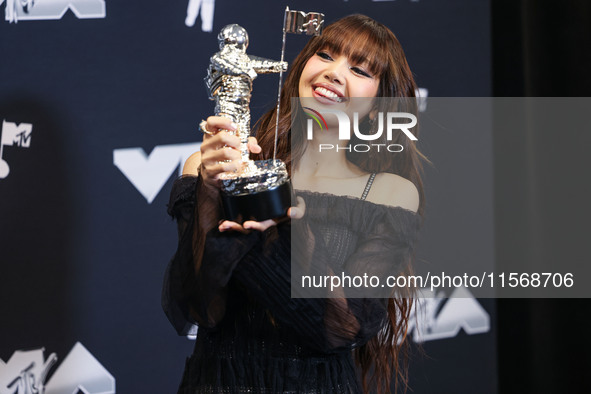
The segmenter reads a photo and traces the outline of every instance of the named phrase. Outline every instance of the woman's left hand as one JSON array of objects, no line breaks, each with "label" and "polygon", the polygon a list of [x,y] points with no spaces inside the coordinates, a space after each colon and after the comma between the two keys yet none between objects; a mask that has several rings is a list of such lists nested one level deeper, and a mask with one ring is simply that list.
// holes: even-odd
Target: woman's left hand
[{"label": "woman's left hand", "polygon": [[263,232],[272,226],[289,219],[298,219],[302,218],[305,212],[305,202],[301,197],[297,197],[297,206],[289,208],[286,216],[276,219],[269,219],[261,222],[253,221],[246,221],[241,225],[235,222],[226,220],[221,223],[218,228],[220,232],[229,231],[237,231],[246,234],[253,230],[255,230]]}]

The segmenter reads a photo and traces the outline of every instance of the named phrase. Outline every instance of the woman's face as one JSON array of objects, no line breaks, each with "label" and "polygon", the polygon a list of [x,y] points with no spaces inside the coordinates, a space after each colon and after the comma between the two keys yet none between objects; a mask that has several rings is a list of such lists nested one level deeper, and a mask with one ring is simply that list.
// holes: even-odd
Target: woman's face
[{"label": "woman's face", "polygon": [[353,111],[358,112],[361,118],[369,113],[373,100],[356,100],[353,104],[349,98],[368,97],[376,97],[379,85],[379,78],[371,74],[366,64],[352,64],[346,56],[332,54],[327,50],[320,50],[307,61],[299,80],[299,93],[300,97],[303,106],[313,106],[316,110],[329,109],[336,109],[348,112]]},{"label": "woman's face", "polygon": [[325,103],[329,105],[333,103],[340,103],[351,97],[376,97],[380,80],[369,72],[366,64],[351,64],[347,56],[331,54],[328,50],[320,50],[308,60],[302,72],[299,82],[299,93],[300,97],[314,97],[320,102]]}]

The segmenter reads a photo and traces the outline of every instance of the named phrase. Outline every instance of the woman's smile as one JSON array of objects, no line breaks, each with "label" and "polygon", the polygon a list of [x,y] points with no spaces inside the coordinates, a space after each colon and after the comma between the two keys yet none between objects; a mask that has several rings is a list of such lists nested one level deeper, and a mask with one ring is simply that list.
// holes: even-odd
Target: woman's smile
[{"label": "woman's smile", "polygon": [[333,55],[325,50],[318,52],[308,60],[304,68],[300,77],[299,90],[300,97],[312,97],[317,98],[320,102],[328,104],[333,103],[340,103],[351,97],[375,97],[378,91],[379,79],[369,73],[364,65],[352,64],[346,56],[340,55]]},{"label": "woman's smile", "polygon": [[[329,103],[333,102],[338,103],[345,101],[344,95],[337,89],[329,84],[322,83],[322,84],[313,85],[313,97],[317,98],[320,102]],[[325,98],[327,100],[321,100]]]}]

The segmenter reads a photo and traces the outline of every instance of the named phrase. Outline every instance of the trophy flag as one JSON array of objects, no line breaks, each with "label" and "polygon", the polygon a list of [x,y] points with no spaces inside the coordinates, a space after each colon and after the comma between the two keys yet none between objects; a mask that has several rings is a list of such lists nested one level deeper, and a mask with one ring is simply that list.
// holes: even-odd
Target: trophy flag
[{"label": "trophy flag", "polygon": [[[302,11],[290,10],[286,6],[284,18],[282,44],[281,59],[282,63],[284,59],[286,40],[286,33],[313,35],[320,35],[324,24],[324,13],[310,12],[306,13]],[[278,128],[280,108],[280,98],[282,86],[282,81],[283,71],[279,71],[279,81],[277,101],[275,137],[273,155],[273,160],[275,160],[276,156],[278,133]]]},{"label": "trophy flag", "polygon": [[324,14],[315,12],[310,12],[306,13],[301,11],[290,10],[287,6],[285,13],[284,26],[284,30],[286,33],[290,33],[312,35],[320,35],[324,24]]}]

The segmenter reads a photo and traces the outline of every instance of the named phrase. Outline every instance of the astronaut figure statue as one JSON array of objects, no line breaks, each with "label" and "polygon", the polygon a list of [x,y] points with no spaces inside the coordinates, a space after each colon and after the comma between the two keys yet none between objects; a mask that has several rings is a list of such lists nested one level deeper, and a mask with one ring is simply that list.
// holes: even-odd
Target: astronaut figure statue
[{"label": "astronaut figure statue", "polygon": [[237,126],[236,134],[241,140],[242,161],[247,164],[247,171],[255,171],[255,167],[249,159],[249,152],[247,146],[248,138],[250,134],[250,112],[249,107],[253,81],[259,73],[276,73],[287,70],[287,63],[248,55],[245,53],[249,43],[248,35],[245,29],[235,23],[224,27],[218,35],[220,51],[211,57],[207,76],[205,80],[209,93],[209,98],[216,101],[215,114],[219,116],[226,116],[232,119]]},{"label": "astronaut figure statue", "polygon": [[249,107],[253,81],[259,73],[278,73],[287,69],[287,62],[275,61],[245,54],[248,44],[248,35],[245,29],[235,23],[224,27],[218,35],[220,51],[212,56],[205,81],[210,100],[215,100],[215,115],[229,117],[238,126],[235,133],[241,140],[240,150],[244,165],[241,171],[234,173],[226,173],[221,176],[222,201],[226,218],[237,221],[254,220],[263,220],[284,215],[289,206],[292,195],[291,183],[284,163],[279,160],[264,160],[254,161],[250,160],[247,144],[250,133],[250,112]]}]

